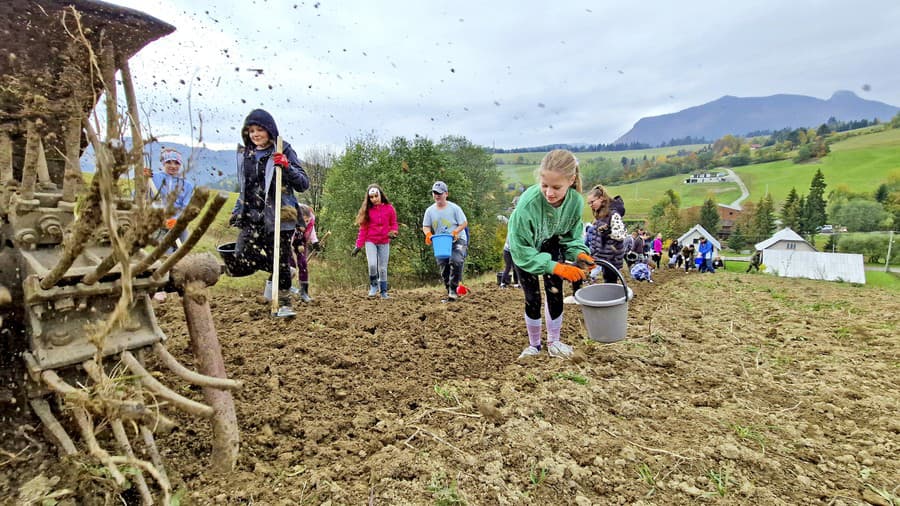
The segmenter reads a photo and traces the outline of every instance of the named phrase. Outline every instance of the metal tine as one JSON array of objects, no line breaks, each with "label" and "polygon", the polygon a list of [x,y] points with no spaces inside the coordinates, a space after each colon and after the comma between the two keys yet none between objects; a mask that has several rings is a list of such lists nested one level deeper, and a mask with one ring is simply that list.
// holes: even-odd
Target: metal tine
[{"label": "metal tine", "polygon": [[201,374],[189,369],[176,360],[160,342],[153,345],[153,350],[162,363],[177,376],[194,385],[216,388],[226,390],[234,390],[241,389],[244,384],[240,381],[231,379],[214,377]]},{"label": "metal tine", "polygon": [[221,193],[217,193],[203,215],[196,227],[182,246],[171,255],[166,260],[154,273],[151,277],[154,281],[158,281],[182,258],[190,251],[203,235],[209,226],[211,225],[219,211],[228,198],[227,194]]},{"label": "metal tine", "polygon": [[156,380],[137,360],[129,351],[124,351],[121,355],[122,361],[128,369],[138,377],[143,385],[156,395],[170,402],[178,408],[191,414],[205,418],[212,418],[214,415],[214,409],[210,406],[194,401],[178,394]]},{"label": "metal tine", "polygon": [[47,401],[39,398],[30,401],[30,405],[45,427],[57,441],[60,447],[64,450],[67,455],[76,455],[78,452],[71,438],[53,414]]},{"label": "metal tine", "polygon": [[190,202],[176,222],[174,226],[163,238],[156,248],[133,269],[133,274],[138,275],[147,270],[150,265],[164,254],[168,249],[173,246],[183,230],[187,227],[188,223],[198,216],[205,205],[209,197],[209,190],[204,187],[199,187],[194,190]]}]

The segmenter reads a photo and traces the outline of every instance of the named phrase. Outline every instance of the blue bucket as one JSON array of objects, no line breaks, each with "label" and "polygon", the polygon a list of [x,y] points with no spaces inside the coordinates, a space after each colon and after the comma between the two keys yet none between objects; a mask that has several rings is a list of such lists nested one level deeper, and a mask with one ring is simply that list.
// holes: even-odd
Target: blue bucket
[{"label": "blue bucket", "polygon": [[453,236],[449,234],[436,234],[431,237],[435,257],[439,259],[451,258],[452,249]]}]

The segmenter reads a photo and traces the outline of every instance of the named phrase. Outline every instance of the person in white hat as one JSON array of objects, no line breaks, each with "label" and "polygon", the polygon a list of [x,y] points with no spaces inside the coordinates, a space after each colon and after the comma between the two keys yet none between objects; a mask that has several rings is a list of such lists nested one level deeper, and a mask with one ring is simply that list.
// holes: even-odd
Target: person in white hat
[{"label": "person in white hat", "polygon": [[[182,156],[177,150],[169,148],[163,148],[160,153],[160,160],[163,166],[163,171],[153,173],[151,177],[151,185],[148,194],[153,206],[170,209],[173,211],[165,223],[165,229],[172,229],[177,219],[187,206],[192,196],[194,185],[182,176]],[[187,239],[187,230],[184,230],[179,239],[182,243]]]}]

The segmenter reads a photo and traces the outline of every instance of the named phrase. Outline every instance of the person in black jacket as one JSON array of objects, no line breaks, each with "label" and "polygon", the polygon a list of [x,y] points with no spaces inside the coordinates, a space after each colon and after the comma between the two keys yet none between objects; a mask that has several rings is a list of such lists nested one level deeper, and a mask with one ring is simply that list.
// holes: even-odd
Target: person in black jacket
[{"label": "person in black jacket", "polygon": [[[230,225],[241,228],[235,249],[235,256],[245,269],[273,272],[275,212],[281,214],[278,293],[280,308],[276,316],[293,316],[290,293],[291,279],[290,263],[291,249],[291,239],[298,224],[297,198],[294,192],[304,192],[309,186],[309,181],[296,153],[287,142],[283,142],[282,153],[275,153],[275,142],[280,133],[271,114],[260,108],[250,112],[244,122],[241,133],[244,144],[239,153],[238,167],[239,195],[230,219]],[[275,189],[275,170],[282,170],[282,189]],[[281,190],[281,209],[275,209],[275,192]]]}]

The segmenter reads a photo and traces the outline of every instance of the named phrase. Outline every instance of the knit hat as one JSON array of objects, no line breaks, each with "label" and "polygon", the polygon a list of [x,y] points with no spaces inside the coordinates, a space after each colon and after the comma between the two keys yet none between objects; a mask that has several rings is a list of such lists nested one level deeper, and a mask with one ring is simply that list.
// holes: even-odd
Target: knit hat
[{"label": "knit hat", "polygon": [[161,150],[160,157],[161,162],[164,163],[171,161],[177,162],[181,166],[183,163],[181,154],[177,151],[173,149],[169,148],[165,148]]}]

